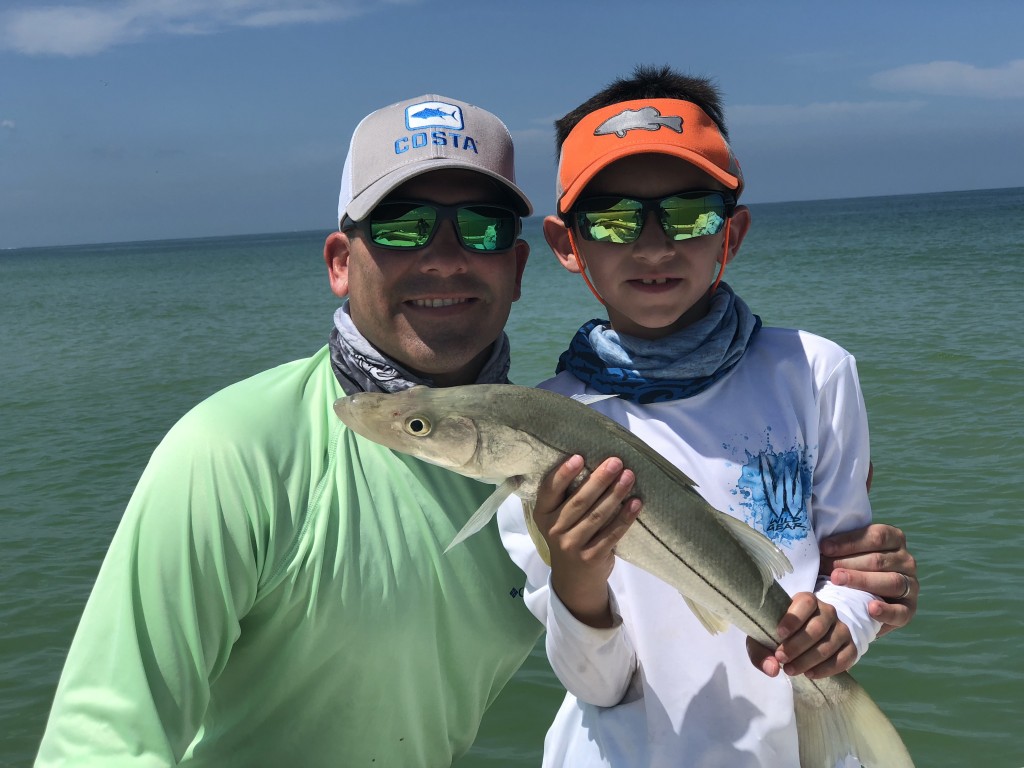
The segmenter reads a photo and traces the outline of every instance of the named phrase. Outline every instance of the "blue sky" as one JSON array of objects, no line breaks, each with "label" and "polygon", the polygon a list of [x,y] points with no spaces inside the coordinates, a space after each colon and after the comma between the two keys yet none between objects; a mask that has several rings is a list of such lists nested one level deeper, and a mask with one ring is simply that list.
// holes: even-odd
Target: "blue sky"
[{"label": "blue sky", "polygon": [[0,248],[323,229],[333,226],[339,179],[350,132],[364,114],[382,105],[427,92],[462,98],[502,116],[516,139],[519,180],[541,214],[552,206],[554,163],[551,121],[636,64],[662,64],[714,78],[725,93],[732,143],[745,171],[748,203],[1024,186],[1024,4],[1013,2],[743,2],[704,4],[687,0],[622,2],[371,0],[61,0],[4,0],[0,7]]}]

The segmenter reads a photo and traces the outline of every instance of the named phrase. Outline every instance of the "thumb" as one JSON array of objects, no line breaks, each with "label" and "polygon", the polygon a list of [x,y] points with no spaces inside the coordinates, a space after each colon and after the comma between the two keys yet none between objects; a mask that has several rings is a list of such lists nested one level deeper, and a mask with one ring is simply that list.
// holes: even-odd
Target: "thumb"
[{"label": "thumb", "polygon": [[746,647],[749,659],[754,666],[768,676],[774,678],[781,672],[781,666],[775,656],[774,651],[764,646],[748,637],[746,640]]}]

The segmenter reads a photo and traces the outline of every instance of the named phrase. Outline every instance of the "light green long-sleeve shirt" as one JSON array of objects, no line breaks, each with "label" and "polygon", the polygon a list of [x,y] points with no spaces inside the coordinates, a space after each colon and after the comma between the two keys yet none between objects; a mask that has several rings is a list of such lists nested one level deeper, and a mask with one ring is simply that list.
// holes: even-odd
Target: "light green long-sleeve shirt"
[{"label": "light green long-sleeve shirt", "polygon": [[36,766],[165,766],[180,760],[191,766],[446,766],[470,747],[483,713],[532,648],[542,629],[518,597],[523,575],[507,557],[493,525],[446,555],[441,552],[492,488],[377,446],[346,430],[331,409],[340,392],[325,348],[311,358],[275,368],[221,391],[189,412],[158,446],[134,493],[98,576],[67,659]]}]

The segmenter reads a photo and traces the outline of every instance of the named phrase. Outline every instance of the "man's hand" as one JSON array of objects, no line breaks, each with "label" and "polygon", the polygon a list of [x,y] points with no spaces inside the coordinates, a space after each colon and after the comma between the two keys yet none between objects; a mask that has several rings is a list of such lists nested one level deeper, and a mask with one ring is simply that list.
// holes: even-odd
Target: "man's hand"
[{"label": "man's hand", "polygon": [[533,518],[550,551],[552,587],[564,605],[583,623],[597,627],[609,627],[612,623],[607,583],[614,563],[614,548],[640,512],[641,504],[637,498],[626,500],[636,478],[617,458],[610,458],[601,464],[582,485],[567,497],[566,492],[585,464],[581,456],[573,456],[548,475],[539,487]]},{"label": "man's hand", "polygon": [[821,573],[830,578],[833,583],[873,593],[884,599],[869,602],[869,614],[883,624],[878,636],[907,625],[916,613],[920,587],[917,577],[916,561],[906,548],[906,540],[902,530],[885,524],[873,524],[864,528],[832,536],[821,542]]},{"label": "man's hand", "polygon": [[782,671],[791,676],[803,674],[812,679],[828,677],[848,670],[857,659],[857,650],[848,627],[838,619],[834,607],[820,600],[810,592],[796,594],[789,608],[776,629],[782,642],[774,652],[747,637],[747,651],[752,663],[770,677],[775,677]]}]

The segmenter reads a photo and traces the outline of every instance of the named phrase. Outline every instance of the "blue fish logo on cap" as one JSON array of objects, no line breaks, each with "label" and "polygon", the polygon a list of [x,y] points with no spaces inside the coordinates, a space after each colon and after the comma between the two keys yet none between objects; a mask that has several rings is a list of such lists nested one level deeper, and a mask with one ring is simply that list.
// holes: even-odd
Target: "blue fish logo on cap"
[{"label": "blue fish logo on cap", "polygon": [[460,130],[464,128],[464,122],[461,108],[456,105],[435,101],[417,103],[406,108],[406,125],[408,129],[415,130],[430,127],[443,127],[455,130]]}]

